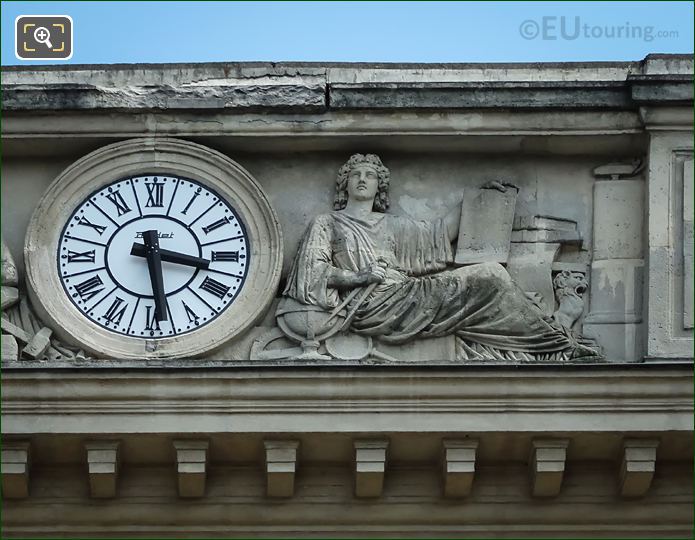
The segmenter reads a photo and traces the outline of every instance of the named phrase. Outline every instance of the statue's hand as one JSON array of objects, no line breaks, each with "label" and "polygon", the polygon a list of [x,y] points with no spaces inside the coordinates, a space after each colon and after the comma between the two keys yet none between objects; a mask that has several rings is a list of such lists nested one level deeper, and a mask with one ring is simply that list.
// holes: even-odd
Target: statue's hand
[{"label": "statue's hand", "polygon": [[356,284],[359,286],[365,286],[374,283],[379,283],[383,282],[386,276],[386,266],[379,262],[371,264],[365,268],[361,269],[356,275],[358,283]]}]

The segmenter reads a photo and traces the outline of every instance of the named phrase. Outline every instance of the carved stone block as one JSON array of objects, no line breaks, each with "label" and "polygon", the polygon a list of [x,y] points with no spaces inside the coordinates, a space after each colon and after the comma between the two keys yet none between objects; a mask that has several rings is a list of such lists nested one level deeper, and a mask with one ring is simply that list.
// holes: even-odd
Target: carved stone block
[{"label": "carved stone block", "polygon": [[619,483],[619,488],[621,496],[626,497],[640,497],[646,494],[651,484],[655,472],[656,452],[660,442],[656,439],[626,439],[623,443],[623,454],[620,468]]},{"label": "carved stone block", "polygon": [[85,444],[87,455],[88,472],[89,476],[90,493],[93,498],[111,498],[116,496],[119,464],[119,441],[93,441]]},{"label": "carved stone block", "polygon": [[387,456],[387,452],[389,441],[385,439],[381,440],[359,440],[354,442],[355,454],[355,496],[359,498],[373,498],[381,496],[383,489],[383,483]]},{"label": "carved stone block", "polygon": [[17,341],[15,337],[9,334],[2,334],[1,339],[2,348],[1,351],[1,357],[3,361],[14,361],[18,360],[19,352]]},{"label": "carved stone block", "polygon": [[452,440],[446,438],[443,442],[443,463],[444,485],[444,496],[454,498],[468,496],[471,491],[475,473],[475,468],[476,456],[478,445],[478,440],[472,439]]},{"label": "carved stone block", "polygon": [[52,330],[50,328],[44,327],[37,332],[32,338],[30,342],[23,348],[22,355],[35,360],[41,358],[50,346],[50,338],[52,334]]},{"label": "carved stone block", "polygon": [[16,338],[20,343],[27,344],[32,340],[32,336],[21,328],[15,325],[8,320],[4,318],[0,318],[0,328],[4,334],[9,334]]},{"label": "carved stone block", "polygon": [[19,292],[17,288],[3,285],[0,292],[0,309],[4,310],[16,304],[19,300]]},{"label": "carved stone block", "polygon": [[619,259],[638,259],[643,257],[643,237],[642,233],[644,189],[644,183],[639,179],[632,180],[614,180],[596,181],[594,188],[594,217],[593,242],[594,260]]},{"label": "carved stone block", "polygon": [[1,454],[2,460],[2,496],[9,499],[27,498],[29,493],[30,444],[26,441],[7,441],[2,444]]},{"label": "carved stone block", "polygon": [[532,441],[532,448],[530,460],[532,491],[533,497],[551,497],[559,495],[565,468],[566,452],[569,443],[569,439],[537,439]]},{"label": "carved stone block", "polygon": [[291,497],[294,493],[294,484],[297,461],[297,454],[299,446],[299,441],[270,441],[264,441],[267,484],[267,495],[270,497],[276,497],[280,498]]},{"label": "carved stone block", "polygon": [[209,444],[208,440],[177,440],[173,442],[176,453],[178,484],[179,497],[190,498],[202,497],[205,493],[206,474]]},{"label": "carved stone block", "polygon": [[475,192],[471,191],[465,193],[463,198],[457,250],[455,260],[456,264],[469,264],[487,262],[506,263],[509,255],[511,233],[518,190],[509,187],[505,192],[486,187]]}]

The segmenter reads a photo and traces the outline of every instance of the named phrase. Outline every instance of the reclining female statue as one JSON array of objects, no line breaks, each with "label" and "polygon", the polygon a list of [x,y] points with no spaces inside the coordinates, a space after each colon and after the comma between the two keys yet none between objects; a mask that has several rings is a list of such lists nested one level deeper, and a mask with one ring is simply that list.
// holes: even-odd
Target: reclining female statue
[{"label": "reclining female statue", "polygon": [[460,204],[443,218],[428,222],[384,213],[389,205],[389,171],[375,154],[354,154],[339,170],[333,212],[317,216],[308,227],[294,260],[283,295],[311,308],[333,312],[343,306],[348,313],[346,322],[350,332],[374,337],[383,342],[397,345],[413,339],[457,335],[458,357],[468,360],[491,361],[601,361],[601,354],[595,349],[580,343],[572,333],[544,314],[513,281],[503,266],[494,262],[447,269],[453,259],[451,245],[459,233]]}]

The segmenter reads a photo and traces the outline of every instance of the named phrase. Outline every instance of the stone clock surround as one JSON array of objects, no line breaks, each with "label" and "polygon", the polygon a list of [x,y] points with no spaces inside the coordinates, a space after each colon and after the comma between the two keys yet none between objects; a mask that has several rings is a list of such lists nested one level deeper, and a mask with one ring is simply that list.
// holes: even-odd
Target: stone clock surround
[{"label": "stone clock surround", "polygon": [[[50,186],[37,206],[27,231],[25,246],[26,279],[32,304],[42,318],[65,342],[78,344],[91,354],[98,357],[129,358],[157,358],[194,357],[209,353],[245,331],[263,315],[272,301],[279,281],[282,262],[282,237],[277,218],[264,193],[249,173],[226,156],[198,144],[170,138],[142,138],[124,141],[104,147],[84,157],[66,169]],[[197,179],[206,183],[234,205],[247,229],[251,249],[250,264],[244,286],[232,304],[217,319],[195,331],[179,336],[149,340],[115,334],[91,322],[69,303],[57,274],[54,260],[62,224],[78,204],[96,190],[118,179],[142,173],[175,175]]]}]

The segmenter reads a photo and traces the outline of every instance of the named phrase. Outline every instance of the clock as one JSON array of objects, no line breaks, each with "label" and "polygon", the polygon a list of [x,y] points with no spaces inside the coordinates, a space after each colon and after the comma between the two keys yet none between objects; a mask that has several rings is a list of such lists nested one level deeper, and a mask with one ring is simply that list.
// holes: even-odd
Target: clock
[{"label": "clock", "polygon": [[275,213],[257,182],[235,162],[218,152],[193,143],[171,139],[136,139],[99,149],[68,168],[49,187],[32,217],[25,244],[27,277],[32,303],[43,319],[65,339],[100,357],[133,358],[168,358],[200,356],[213,351],[248,329],[266,310],[277,292],[282,259],[282,238]]},{"label": "clock", "polygon": [[244,225],[231,204],[212,189],[193,179],[162,175],[147,174],[120,179],[88,196],[68,218],[59,239],[56,261],[64,290],[75,306],[89,319],[104,328],[123,335],[156,338],[180,335],[210,323],[234,302],[244,285],[249,264],[249,238]]}]

